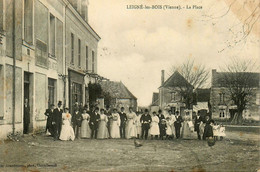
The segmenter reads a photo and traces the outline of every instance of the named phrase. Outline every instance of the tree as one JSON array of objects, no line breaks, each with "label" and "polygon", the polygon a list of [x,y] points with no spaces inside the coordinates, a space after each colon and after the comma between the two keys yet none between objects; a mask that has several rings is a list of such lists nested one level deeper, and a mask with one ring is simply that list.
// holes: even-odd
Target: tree
[{"label": "tree", "polygon": [[[229,17],[230,13],[235,16],[238,20],[227,28],[227,33],[229,33],[231,37],[226,40],[225,42],[226,46],[222,49],[218,51],[221,52],[227,49],[227,48],[231,48],[236,46],[240,44],[245,44],[248,40],[252,41],[252,39],[248,39],[248,37],[252,34],[254,34],[254,38],[256,39],[256,42],[259,42],[259,36],[260,32],[259,31],[260,23],[258,22],[260,17],[260,1],[258,0],[224,0],[227,6],[227,8],[223,10],[210,10],[206,12],[207,13],[203,15],[203,21],[204,19],[207,23],[208,22],[212,21],[212,27],[217,27],[220,23],[220,25],[224,24],[220,22],[222,18]],[[216,1],[212,1],[211,7],[215,7],[215,3],[220,3]]]},{"label": "tree", "polygon": [[209,71],[204,65],[195,63],[194,59],[192,60],[189,59],[182,64],[181,65],[173,66],[171,69],[171,73],[173,73],[176,71],[177,71],[186,79],[187,83],[185,84],[177,84],[180,91],[180,93],[184,100],[186,107],[186,108],[190,109],[192,106],[194,99],[193,90],[199,88],[203,88],[206,84],[209,77]]},{"label": "tree", "polygon": [[233,122],[236,124],[241,123],[243,119],[242,115],[247,106],[250,101],[251,97],[254,93],[254,89],[258,87],[259,87],[259,73],[255,73],[252,71],[257,71],[259,68],[258,64],[252,60],[240,60],[236,58],[233,58],[230,63],[225,66],[224,72],[222,72],[220,77],[222,78],[222,86],[226,87],[228,90],[230,94],[230,98],[237,107],[237,114],[234,118]]},{"label": "tree", "polygon": [[101,85],[97,83],[90,83],[88,84],[89,92],[89,97],[90,105],[91,107],[95,106],[95,105],[97,98],[99,98],[101,96],[102,90]]}]

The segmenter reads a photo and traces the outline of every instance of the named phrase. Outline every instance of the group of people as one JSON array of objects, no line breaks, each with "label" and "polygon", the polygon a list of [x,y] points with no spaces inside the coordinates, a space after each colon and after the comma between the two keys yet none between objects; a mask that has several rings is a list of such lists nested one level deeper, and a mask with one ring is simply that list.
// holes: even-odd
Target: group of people
[{"label": "group of people", "polygon": [[185,139],[191,137],[191,133],[195,130],[199,139],[203,138],[204,140],[210,137],[214,137],[217,132],[215,131],[217,127],[213,130],[213,125],[214,121],[207,116],[204,121],[199,112],[195,118],[194,125],[190,116],[182,117],[178,110],[174,113],[170,110],[164,115],[161,110],[154,112],[150,116],[148,109],[145,109],[144,114],[135,113],[131,107],[126,114],[124,107],[121,107],[119,111],[115,108],[111,111],[108,106],[106,109],[100,109],[96,107],[91,110],[88,110],[87,106],[81,108],[76,104],[73,109],[73,111],[70,115],[68,107],[63,110],[61,109],[62,103],[60,100],[56,109],[54,105],[51,105],[51,108],[46,110],[45,114],[47,117],[46,131],[56,140],[73,140],[76,138],[89,138],[96,139],[119,138],[129,139],[132,138],[148,139],[148,135],[152,139],[173,139],[175,136],[178,140],[181,137]]}]

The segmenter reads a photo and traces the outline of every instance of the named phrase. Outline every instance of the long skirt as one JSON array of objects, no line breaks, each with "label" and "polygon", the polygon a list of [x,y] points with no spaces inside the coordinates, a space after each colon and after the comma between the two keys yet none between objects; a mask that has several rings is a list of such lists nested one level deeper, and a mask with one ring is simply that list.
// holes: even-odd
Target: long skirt
[{"label": "long skirt", "polygon": [[154,122],[152,122],[151,125],[150,131],[150,135],[159,135],[160,134],[159,130],[159,126],[158,123]]},{"label": "long skirt", "polygon": [[73,129],[68,122],[64,122],[64,124],[62,126],[60,135],[59,139],[64,141],[69,140],[74,140],[75,138],[74,130]]},{"label": "long skirt", "polygon": [[142,127],[137,125],[136,126],[136,133],[138,136],[138,133],[140,137],[142,131]]},{"label": "long skirt", "polygon": [[213,137],[213,129],[211,125],[210,124],[206,124],[205,127],[204,131],[203,138]]},{"label": "long skirt", "polygon": [[191,137],[191,132],[187,121],[185,121],[183,122],[182,133],[182,138],[185,139],[190,139]]},{"label": "long skirt", "polygon": [[81,126],[81,138],[90,138],[91,136],[91,130],[89,126],[89,124],[87,120],[83,120]]},{"label": "long skirt", "polygon": [[112,121],[111,124],[111,128],[110,135],[111,133],[111,138],[120,138],[120,131],[118,123],[118,121]]},{"label": "long skirt", "polygon": [[133,124],[133,120],[129,120],[127,124],[126,131],[126,137],[127,139],[132,138],[137,136],[136,126]]},{"label": "long skirt", "polygon": [[101,121],[99,125],[97,137],[99,139],[104,139],[108,138],[108,130],[107,125],[105,121]]}]

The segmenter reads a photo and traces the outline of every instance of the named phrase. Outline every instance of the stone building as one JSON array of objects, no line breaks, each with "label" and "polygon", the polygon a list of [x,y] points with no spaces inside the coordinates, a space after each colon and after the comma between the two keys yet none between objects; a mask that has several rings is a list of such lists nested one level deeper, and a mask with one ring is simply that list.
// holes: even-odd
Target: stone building
[{"label": "stone building", "polygon": [[[86,104],[86,83],[93,82],[100,78],[97,74],[97,45],[100,38],[88,23],[88,0],[32,0],[0,0],[0,76],[1,80],[0,85],[0,138],[4,138],[13,131],[23,132],[23,106],[25,98],[29,100],[30,112],[30,132],[36,132],[45,127],[46,119],[44,113],[51,103],[56,105],[59,100],[63,101],[64,106],[71,106],[76,101]],[[12,122],[15,118],[15,123]]]},{"label": "stone building", "polygon": [[[237,112],[237,108],[233,101],[232,101],[230,97],[231,95],[229,90],[225,84],[225,79],[223,76],[223,72],[217,72],[214,68],[212,71],[212,84],[211,82],[212,87],[211,88],[210,103],[212,107],[212,117],[213,119],[217,119],[228,120],[233,117],[235,112]],[[247,83],[253,88],[252,90],[253,94],[249,97],[249,101],[242,115],[246,118],[251,118],[255,120],[259,120],[260,108],[260,73],[242,73],[248,75],[252,78],[251,83]],[[228,76],[228,73],[224,74]]]},{"label": "stone building", "polygon": [[110,105],[113,108],[117,108],[119,111],[121,107],[124,107],[128,112],[129,107],[132,107],[136,112],[137,108],[137,99],[128,89],[122,82],[108,81],[101,81],[100,84],[103,92],[108,93],[110,93],[109,94],[111,98]]},{"label": "stone building", "polygon": [[183,111],[187,108],[186,107],[182,94],[181,96],[181,92],[180,88],[187,88],[193,89],[193,86],[177,71],[172,74],[165,82],[164,79],[164,71],[162,71],[162,82],[160,87],[159,88],[159,105],[161,109],[170,109],[174,112],[179,110],[180,114],[184,114],[185,112]]}]

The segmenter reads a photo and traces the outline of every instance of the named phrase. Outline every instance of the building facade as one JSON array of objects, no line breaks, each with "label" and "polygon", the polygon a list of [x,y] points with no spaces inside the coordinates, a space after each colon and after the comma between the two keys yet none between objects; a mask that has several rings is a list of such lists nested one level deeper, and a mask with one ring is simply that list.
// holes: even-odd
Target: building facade
[{"label": "building facade", "polygon": [[86,103],[86,83],[90,81],[95,82],[97,77],[89,74],[97,74],[97,44],[100,38],[90,26],[87,22],[88,18],[87,12],[88,8],[88,4],[87,0],[76,1],[58,0],[0,0],[0,75],[1,79],[0,86],[0,94],[1,98],[0,105],[0,138],[5,138],[10,132],[23,132],[23,118],[24,100],[28,98],[30,109],[30,123],[29,132],[37,132],[45,127],[46,123],[45,111],[51,103],[56,105],[59,100],[63,101],[64,106],[69,106],[75,101]]},{"label": "building facade", "polygon": [[128,89],[122,82],[108,81],[103,81],[99,83],[101,84],[102,92],[107,93],[108,93],[111,100],[110,99],[110,104],[109,106],[113,108],[117,108],[118,110],[122,107],[124,107],[128,112],[129,107],[132,107],[136,112],[137,108],[137,99]]},{"label": "building facade", "polygon": [[[233,118],[234,114],[237,112],[237,108],[233,101],[231,99],[231,95],[229,90],[225,84],[225,78],[223,78],[223,72],[217,72],[214,68],[212,71],[212,86],[210,96],[210,103],[212,107],[212,118],[217,119],[226,120],[230,120],[228,119]],[[252,95],[249,96],[249,101],[247,104],[246,108],[243,113],[243,117],[246,118],[250,118],[259,121],[260,113],[260,74],[258,73],[247,73],[247,75],[252,75],[249,77],[253,78],[251,83],[247,83],[252,86]],[[228,76],[228,73],[224,74]]]},{"label": "building facade", "polygon": [[185,113],[184,111],[186,108],[185,102],[183,97],[181,93],[181,90],[182,86],[185,90],[187,87],[191,89],[193,88],[191,84],[189,84],[187,80],[177,71],[172,74],[165,82],[164,79],[164,71],[162,71],[162,82],[160,87],[159,88],[159,107],[162,109],[170,109],[174,112],[179,110],[180,114],[184,114]]}]

